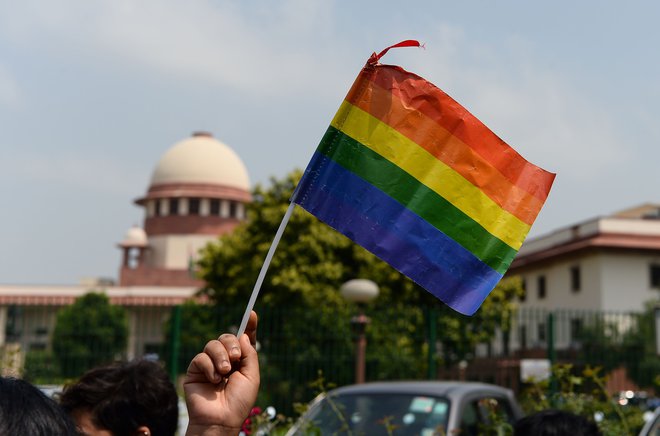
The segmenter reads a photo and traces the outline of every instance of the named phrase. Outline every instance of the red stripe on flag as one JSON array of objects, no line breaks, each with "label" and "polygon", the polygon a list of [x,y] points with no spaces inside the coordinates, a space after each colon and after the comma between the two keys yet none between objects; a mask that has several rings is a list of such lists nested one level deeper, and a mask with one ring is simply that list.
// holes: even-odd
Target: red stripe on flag
[{"label": "red stripe on flag", "polygon": [[[543,205],[542,201],[514,184],[504,176],[474,150],[426,115],[414,109],[395,95],[363,77],[361,83],[354,86],[346,97],[347,101],[390,126],[414,142],[451,168],[480,189],[499,206],[529,225],[533,223]],[[362,93],[358,98],[357,88],[362,89]]]},{"label": "red stripe on flag", "polygon": [[366,78],[400,98],[405,104],[432,119],[474,150],[502,174],[512,183],[544,202],[550,190],[555,174],[546,171],[527,161],[466,109],[440,89],[426,80],[397,66],[381,65],[367,65],[362,71]]}]

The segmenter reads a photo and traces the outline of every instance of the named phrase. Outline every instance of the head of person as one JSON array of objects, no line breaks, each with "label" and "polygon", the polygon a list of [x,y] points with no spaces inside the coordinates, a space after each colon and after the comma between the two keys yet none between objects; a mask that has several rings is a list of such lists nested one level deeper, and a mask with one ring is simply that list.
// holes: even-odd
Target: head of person
[{"label": "head of person", "polygon": [[584,436],[600,436],[601,434],[596,424],[585,417],[564,411],[554,410],[545,410],[527,416],[517,421],[514,427],[514,436],[532,435],[541,436],[559,436],[563,435]]},{"label": "head of person", "polygon": [[73,436],[78,434],[74,423],[70,418],[55,401],[47,396],[37,388],[29,383],[20,379],[0,377],[0,435],[28,435],[41,436],[54,435]]},{"label": "head of person", "polygon": [[76,382],[66,386],[59,396],[59,402],[63,409],[73,417],[81,434],[89,436],[173,436],[177,430],[178,416],[178,397],[174,386],[170,381],[166,372],[158,363],[146,360],[136,360],[125,363],[118,363],[93,369],[87,372]]}]

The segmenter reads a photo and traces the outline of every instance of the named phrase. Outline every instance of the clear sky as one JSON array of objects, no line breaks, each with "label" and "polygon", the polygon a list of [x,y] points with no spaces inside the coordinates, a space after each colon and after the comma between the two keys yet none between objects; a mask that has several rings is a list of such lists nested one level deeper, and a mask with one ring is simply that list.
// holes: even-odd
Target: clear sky
[{"label": "clear sky", "polygon": [[252,183],[268,184],[270,177],[282,177],[294,168],[304,168],[346,92],[369,55],[403,39],[419,39],[427,48],[392,50],[383,60],[419,74],[450,94],[529,160],[557,174],[555,184],[530,236],[646,202],[660,202],[660,57],[658,53],[660,7],[655,2],[573,1],[368,1],[296,0],[288,1],[60,0],[0,0],[0,284],[76,284],[81,277],[116,277],[121,257],[116,245],[131,225],[143,223],[143,212],[132,201],[145,193],[154,165],[170,146],[198,130],[207,130],[236,150],[247,166]]}]

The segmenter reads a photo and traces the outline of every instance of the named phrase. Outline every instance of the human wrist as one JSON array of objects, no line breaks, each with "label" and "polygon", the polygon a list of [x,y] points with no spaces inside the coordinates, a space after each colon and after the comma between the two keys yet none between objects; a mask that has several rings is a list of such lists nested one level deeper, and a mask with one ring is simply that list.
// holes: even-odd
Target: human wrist
[{"label": "human wrist", "polygon": [[213,425],[189,424],[186,431],[186,436],[234,436],[238,435],[241,430],[241,427],[234,427],[219,425]]}]

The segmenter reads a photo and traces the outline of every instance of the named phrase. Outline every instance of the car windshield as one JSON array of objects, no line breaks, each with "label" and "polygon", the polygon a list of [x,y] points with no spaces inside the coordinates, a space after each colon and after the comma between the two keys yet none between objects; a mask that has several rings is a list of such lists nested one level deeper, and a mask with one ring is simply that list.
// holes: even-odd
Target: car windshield
[{"label": "car windshield", "polygon": [[428,435],[445,433],[449,409],[449,404],[447,400],[439,397],[404,394],[386,393],[388,394],[365,394],[337,395],[324,399],[309,411],[304,427],[298,434],[314,434],[327,435],[340,434],[367,435]]}]

